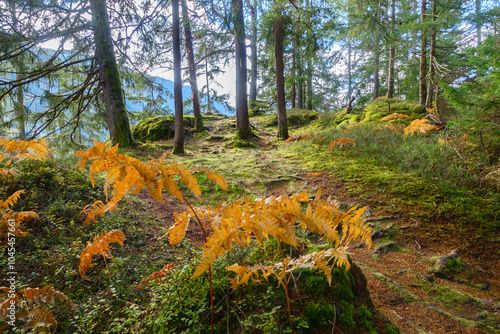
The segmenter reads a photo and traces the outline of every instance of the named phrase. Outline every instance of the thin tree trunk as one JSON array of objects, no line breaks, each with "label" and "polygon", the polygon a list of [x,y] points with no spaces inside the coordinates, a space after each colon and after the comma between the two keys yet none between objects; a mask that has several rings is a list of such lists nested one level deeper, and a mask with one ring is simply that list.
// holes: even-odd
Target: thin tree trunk
[{"label": "thin tree trunk", "polygon": [[257,93],[257,57],[258,59],[257,50],[257,3],[258,2],[254,1],[253,6],[250,6],[250,10],[252,26],[251,31],[252,30],[250,47],[251,53],[250,59],[251,63],[250,80],[250,99],[249,103],[252,110],[256,107]]},{"label": "thin tree trunk", "polygon": [[242,0],[232,0],[235,44],[236,79],[236,125],[237,137],[244,139],[250,139],[253,135],[250,129],[248,110],[247,87],[247,66],[245,38],[245,31]]},{"label": "thin tree trunk", "polygon": [[172,11],[173,33],[173,50],[174,72],[174,88],[175,110],[174,137],[174,141],[173,154],[184,154],[184,131],[183,112],[182,89],[181,66],[180,43],[180,29],[179,6],[179,0],[172,0]]},{"label": "thin tree trunk", "polygon": [[432,7],[432,12],[433,20],[434,24],[432,28],[431,41],[429,65],[428,90],[426,100],[426,108],[432,108],[435,82],[434,83],[435,78],[436,46],[436,42],[437,28],[435,24],[437,17],[437,7],[436,0],[433,0]]},{"label": "thin tree trunk", "polygon": [[208,69],[208,60],[206,57],[205,62],[205,68],[206,78],[207,96],[207,112],[211,113],[211,107],[210,90],[209,82]]},{"label": "thin tree trunk", "polygon": [[294,39],[292,49],[292,71],[294,78],[291,87],[291,105],[292,109],[296,108],[296,60],[295,37]]},{"label": "thin tree trunk", "polygon": [[380,52],[379,48],[380,42],[380,14],[381,6],[380,1],[378,3],[377,1],[376,18],[377,25],[376,34],[374,48],[374,77],[373,98],[371,99],[375,100],[379,95],[380,79],[379,75],[380,61]]},{"label": "thin tree trunk", "polygon": [[[14,107],[18,129],[18,138],[23,140],[26,136],[25,125],[25,115],[24,100],[24,96],[23,85],[17,87],[16,94],[16,100],[14,103]],[[25,71],[25,67],[23,63],[23,59],[15,58],[14,62],[14,66],[16,74],[16,80],[22,79],[22,75]],[[17,32],[18,28],[18,18],[16,14],[16,3],[11,1],[10,8],[11,14],[13,22],[13,27]],[[16,46],[18,45],[16,42]]]},{"label": "thin tree trunk", "polygon": [[300,52],[297,52],[297,67],[298,87],[297,98],[298,106],[299,110],[304,108],[303,100],[304,100],[303,94],[304,88],[303,90],[302,70],[302,65],[301,61]]},{"label": "thin tree trunk", "polygon": [[423,106],[426,104],[427,94],[426,78],[427,74],[427,43],[425,23],[426,23],[426,0],[421,0],[421,27],[420,50],[420,63],[419,86],[419,100],[421,105]]},{"label": "thin tree trunk", "polygon": [[478,48],[481,44],[481,37],[482,39],[481,32],[482,27],[481,16],[481,0],[477,0],[475,1],[476,9],[476,40],[477,46]]},{"label": "thin tree trunk", "polygon": [[133,143],[121,81],[116,60],[113,49],[113,45],[106,5],[106,0],[91,0],[92,21],[96,50],[96,57],[99,68],[99,77],[102,88],[107,119],[108,128],[112,144],[118,144],[122,147],[128,147]]},{"label": "thin tree trunk", "polygon": [[[21,139],[25,139],[26,135],[25,124],[25,118],[24,97],[23,86],[19,86],[18,88],[17,86],[17,93],[16,91],[17,100],[15,104],[15,110],[18,127],[18,138]],[[22,65],[18,65],[20,66],[16,66],[16,71],[22,70],[20,69]],[[16,72],[16,79],[20,79],[20,74]]]},{"label": "thin tree trunk", "polygon": [[188,59],[189,70],[190,78],[190,84],[192,92],[193,111],[194,119],[194,127],[196,132],[201,132],[204,130],[202,116],[200,110],[200,106],[198,90],[197,82],[196,67],[194,59],[194,54],[193,50],[191,29],[190,27],[188,9],[187,10],[186,0],[181,0],[182,11],[184,31],[186,40],[186,48]]},{"label": "thin tree trunk", "polygon": [[274,27],[275,43],[276,77],[277,105],[278,129],[277,136],[278,138],[287,139],[289,138],[288,132],[286,111],[285,96],[284,68],[283,54],[284,30],[282,21],[278,19]]},{"label": "thin tree trunk", "polygon": [[396,31],[395,30],[396,26],[395,19],[395,0],[391,0],[391,42],[389,58],[389,65],[388,82],[388,86],[387,95],[388,99],[392,98],[394,94],[394,85],[395,63],[395,46],[396,40],[395,35]]},{"label": "thin tree trunk", "polygon": [[313,107],[313,102],[312,104],[313,96],[313,92],[312,79],[313,73],[312,62],[312,58],[308,56],[307,63],[307,109],[312,111]]}]

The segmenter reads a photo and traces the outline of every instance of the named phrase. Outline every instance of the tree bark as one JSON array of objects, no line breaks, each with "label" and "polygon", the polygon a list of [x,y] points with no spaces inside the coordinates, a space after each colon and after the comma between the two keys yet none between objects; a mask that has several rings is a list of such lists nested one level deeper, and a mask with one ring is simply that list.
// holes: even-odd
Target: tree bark
[{"label": "tree bark", "polygon": [[426,21],[426,0],[421,0],[421,20],[420,57],[420,62],[419,85],[419,101],[422,106],[426,105],[427,93],[426,79],[427,73],[427,46],[426,29],[425,25]]},{"label": "tree bark", "polygon": [[286,111],[285,96],[284,66],[283,56],[284,30],[282,21],[279,18],[274,27],[275,45],[276,76],[277,105],[278,128],[277,137],[283,139],[288,139],[289,135],[288,132]]},{"label": "tree bark", "polygon": [[250,139],[253,135],[250,129],[248,110],[247,87],[247,63],[245,39],[245,31],[242,0],[232,0],[235,47],[236,77],[236,125],[237,137],[243,139]]},{"label": "tree bark", "polygon": [[99,74],[100,84],[102,88],[107,119],[107,123],[111,141],[113,145],[118,144],[122,147],[129,147],[133,142],[125,102],[121,81],[114,52],[108,15],[106,5],[106,0],[90,0],[92,16],[92,21],[96,50],[96,58],[99,68]]},{"label": "tree bark", "polygon": [[206,58],[205,61],[205,70],[206,78],[207,96],[207,112],[211,113],[211,108],[210,91],[209,81],[208,70],[208,58]]},{"label": "tree bark", "polygon": [[436,42],[437,28],[435,24],[437,17],[437,7],[436,0],[433,0],[432,7],[432,14],[434,23],[432,29],[431,40],[429,65],[428,88],[426,100],[426,108],[430,109],[432,108],[435,82],[434,84],[435,77],[436,47]]},{"label": "tree bark", "polygon": [[313,74],[312,61],[312,56],[311,56],[307,58],[307,109],[312,111],[313,107],[312,101],[313,99],[313,95],[312,78]]},{"label": "tree bark", "polygon": [[302,70],[302,64],[301,59],[300,52],[297,52],[297,59],[296,57],[297,65],[297,69],[298,87],[297,96],[298,108],[303,110],[304,106],[304,102],[303,104],[304,99],[303,95],[304,88],[303,90]]},{"label": "tree bark", "polygon": [[395,64],[395,46],[396,40],[395,36],[396,32],[395,13],[395,0],[391,0],[391,42],[389,58],[389,62],[388,85],[387,96],[389,100],[393,97],[394,93],[394,86]]},{"label": "tree bark", "polygon": [[371,99],[375,100],[379,95],[380,79],[379,75],[380,61],[380,52],[379,48],[380,44],[380,14],[381,6],[380,1],[377,2],[376,17],[377,27],[374,48],[374,77],[373,98]]},{"label": "tree bark", "polygon": [[184,31],[186,40],[186,48],[188,60],[190,79],[190,83],[192,94],[193,109],[194,121],[194,127],[196,132],[201,132],[204,130],[202,116],[200,110],[200,105],[197,82],[196,67],[194,59],[194,54],[193,49],[191,28],[190,27],[188,9],[187,10],[186,0],[181,0],[182,11]]},{"label": "tree bark", "polygon": [[179,0],[172,0],[172,11],[173,33],[173,50],[174,72],[174,88],[175,110],[174,133],[174,141],[173,154],[184,154],[184,131],[183,112],[182,89],[181,66],[180,43],[180,29],[179,6]]},{"label": "tree bark", "polygon": [[482,40],[481,31],[482,27],[481,16],[481,0],[477,0],[475,1],[476,13],[476,40],[477,46],[478,48],[481,44],[481,38]]},{"label": "tree bark", "polygon": [[257,3],[255,0],[253,4],[254,5],[250,6],[250,10],[252,26],[251,31],[252,30],[250,47],[251,53],[250,59],[251,63],[250,80],[250,108],[253,109],[256,107],[257,93],[257,59],[258,61],[257,48]]},{"label": "tree bark", "polygon": [[291,87],[291,105],[292,109],[296,108],[296,86],[297,88],[296,81],[296,54],[295,37],[294,39],[292,49],[292,71],[294,78]]}]

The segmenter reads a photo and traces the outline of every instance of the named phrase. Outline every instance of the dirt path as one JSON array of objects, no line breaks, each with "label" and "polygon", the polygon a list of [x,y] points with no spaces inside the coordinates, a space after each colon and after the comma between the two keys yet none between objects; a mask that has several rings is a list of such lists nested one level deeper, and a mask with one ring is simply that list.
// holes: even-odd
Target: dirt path
[{"label": "dirt path", "polygon": [[[216,166],[232,182],[236,182],[248,192],[261,196],[289,195],[304,190],[311,194],[321,187],[324,195],[335,197],[344,208],[360,205],[369,207],[367,219],[382,236],[374,239],[374,246],[370,249],[359,247],[352,249],[352,256],[367,276],[370,293],[376,307],[405,333],[489,333],[500,332],[500,275],[496,261],[488,261],[488,255],[473,247],[463,248],[456,258],[454,250],[467,241],[467,233],[458,231],[448,238],[433,234],[433,226],[411,218],[410,209],[404,214],[396,214],[387,210],[387,205],[380,211],[377,204],[388,199],[373,197],[362,199],[350,196],[344,183],[324,172],[302,170],[286,156],[279,156],[273,148],[271,134],[260,131],[259,150],[248,149],[229,154],[227,144],[222,137],[220,142],[202,141],[195,144],[199,153],[194,158],[196,162],[202,161]],[[172,206],[152,200],[148,202],[160,216],[173,220]],[[188,234],[199,245],[200,232],[193,225]],[[452,265],[433,270],[439,260],[447,256]],[[249,168],[252,177],[245,178],[238,172],[238,168]],[[211,127],[212,136],[224,134],[220,127]],[[142,199],[148,201],[147,194],[141,194]],[[391,217],[386,219],[377,220],[381,217]],[[216,162],[221,158],[225,163]]]}]

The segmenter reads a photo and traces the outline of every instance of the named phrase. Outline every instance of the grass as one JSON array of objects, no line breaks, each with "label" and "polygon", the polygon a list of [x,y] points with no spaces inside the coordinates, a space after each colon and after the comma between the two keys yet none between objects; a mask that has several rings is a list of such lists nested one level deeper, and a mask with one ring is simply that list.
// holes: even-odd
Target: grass
[{"label": "grass", "polygon": [[[401,133],[396,133],[387,129],[374,129],[374,124],[369,124],[353,126],[346,131],[326,126],[320,131],[316,128],[302,130],[316,135],[310,140],[300,142],[282,149],[285,154],[300,154],[309,157],[303,164],[313,169],[326,170],[350,183],[350,190],[363,197],[368,190],[381,194],[387,194],[406,205],[422,207],[432,215],[440,215],[455,219],[462,223],[479,223],[480,228],[490,231],[500,231],[500,195],[497,184],[487,182],[484,177],[483,157],[474,155],[474,147],[460,147],[456,144],[444,145],[438,143],[439,138],[445,135],[452,137],[450,133],[434,133],[404,137]],[[331,153],[327,147],[330,141],[339,138],[349,138],[356,142],[356,146],[348,145],[341,148],[333,148]],[[459,154],[469,157],[461,160]]]}]

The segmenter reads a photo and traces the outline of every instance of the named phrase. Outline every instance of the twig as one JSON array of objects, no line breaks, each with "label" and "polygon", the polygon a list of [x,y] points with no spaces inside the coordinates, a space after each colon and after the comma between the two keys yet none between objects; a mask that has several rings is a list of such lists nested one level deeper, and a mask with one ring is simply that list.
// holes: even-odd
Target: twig
[{"label": "twig", "polygon": [[414,241],[418,247],[420,251],[422,248],[420,244],[419,244],[417,240],[414,240]]},{"label": "twig", "polygon": [[382,217],[374,218],[369,218],[365,219],[365,223],[371,221],[379,221],[389,219],[399,219],[399,216],[386,216]]}]

